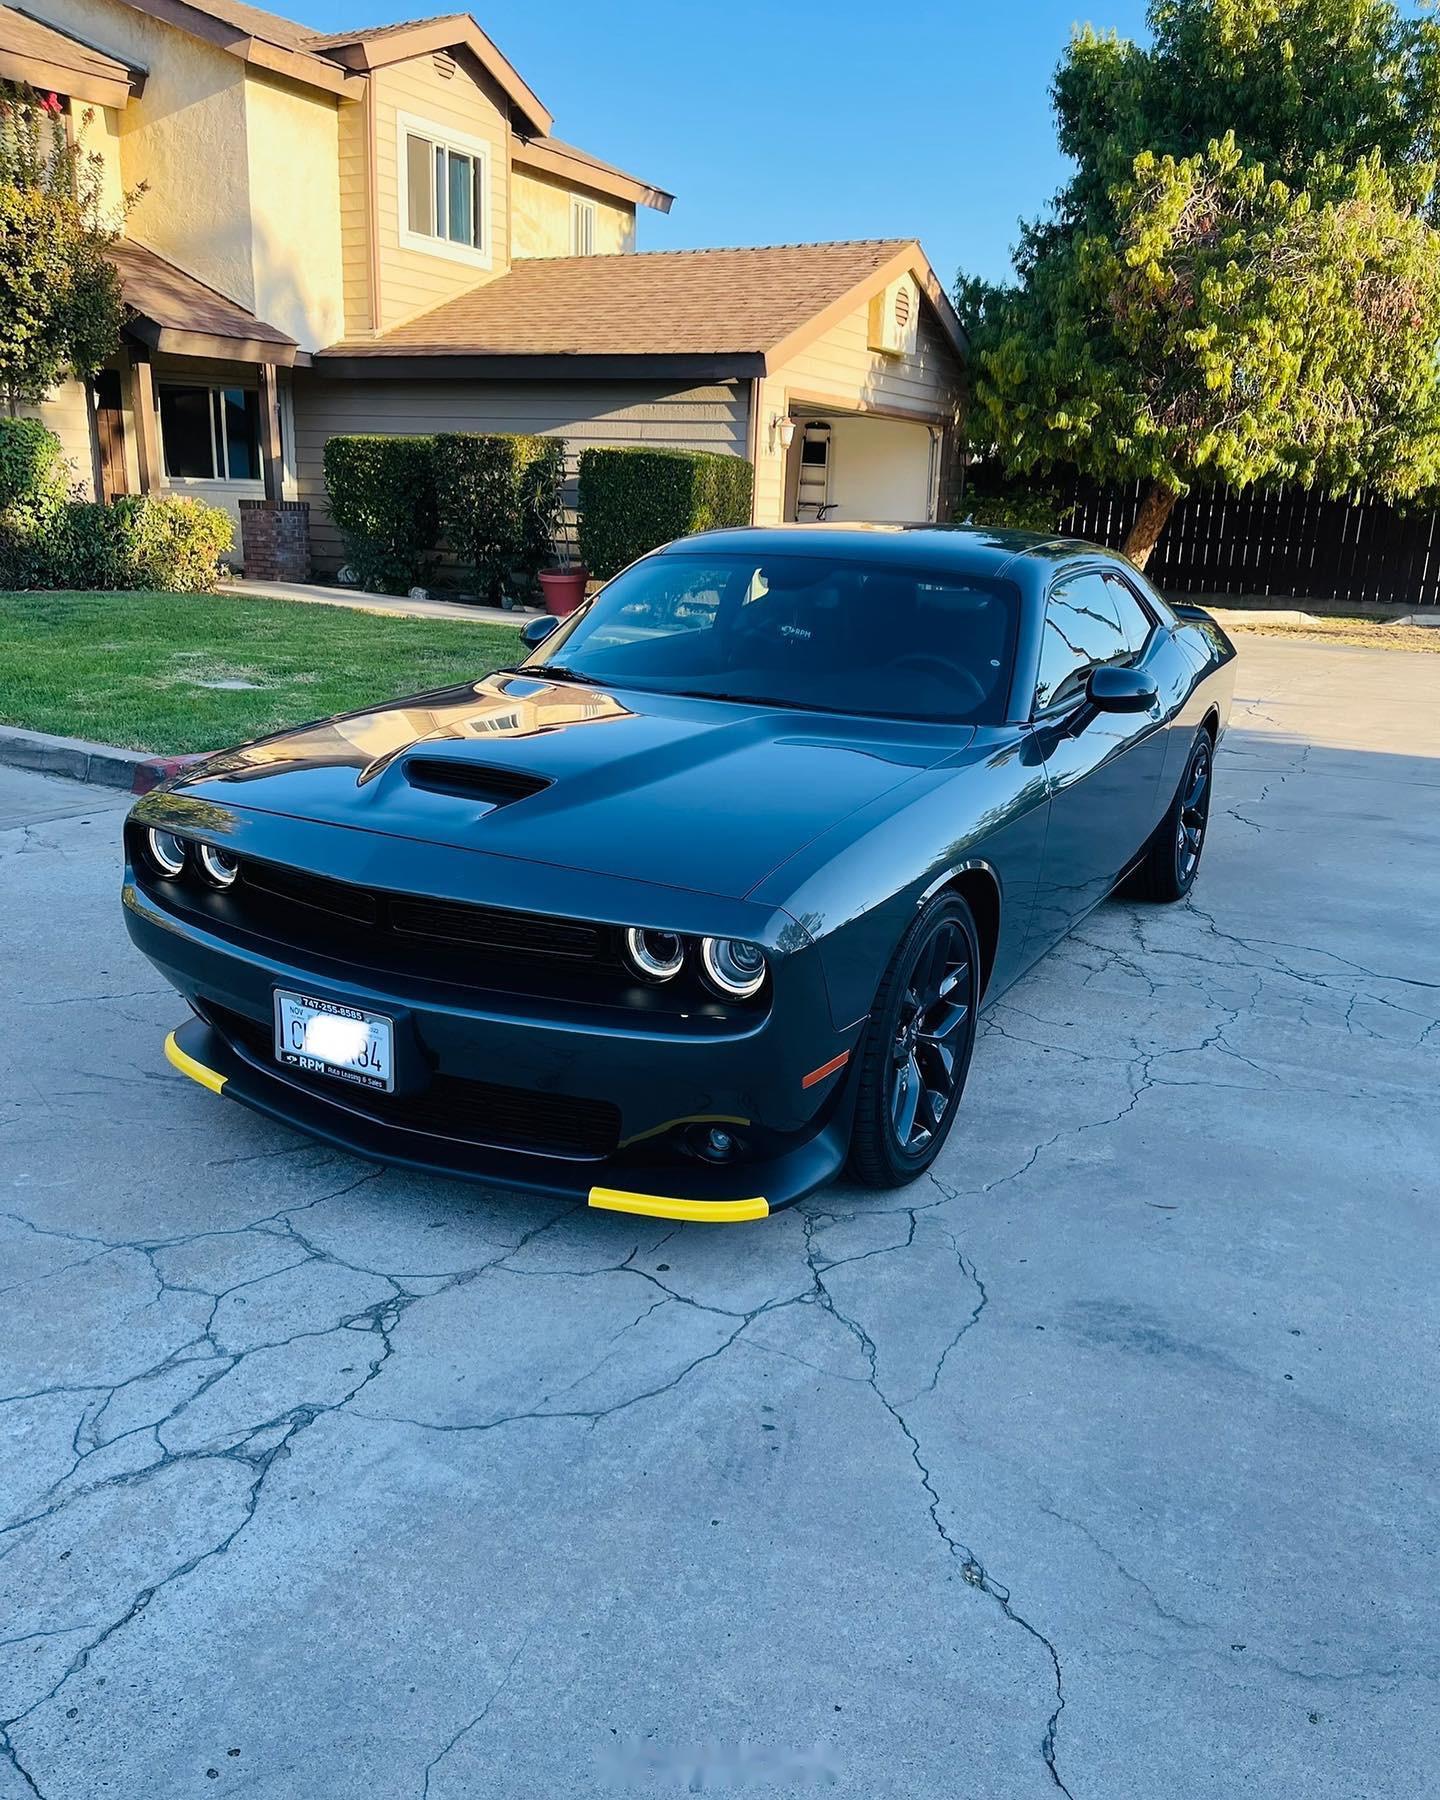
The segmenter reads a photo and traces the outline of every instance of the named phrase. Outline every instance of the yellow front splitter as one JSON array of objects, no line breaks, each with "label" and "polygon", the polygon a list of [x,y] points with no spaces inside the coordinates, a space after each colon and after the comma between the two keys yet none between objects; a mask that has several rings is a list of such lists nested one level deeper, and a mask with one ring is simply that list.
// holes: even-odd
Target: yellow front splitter
[{"label": "yellow front splitter", "polygon": [[164,1051],[167,1060],[180,1072],[217,1095],[223,1091],[227,1078],[188,1055],[178,1044],[176,1034],[172,1032],[165,1038]]},{"label": "yellow front splitter", "polygon": [[588,1204],[591,1208],[679,1221],[725,1223],[752,1221],[767,1217],[770,1209],[768,1201],[762,1197],[713,1201],[694,1200],[636,1193],[599,1187],[589,1189]]}]

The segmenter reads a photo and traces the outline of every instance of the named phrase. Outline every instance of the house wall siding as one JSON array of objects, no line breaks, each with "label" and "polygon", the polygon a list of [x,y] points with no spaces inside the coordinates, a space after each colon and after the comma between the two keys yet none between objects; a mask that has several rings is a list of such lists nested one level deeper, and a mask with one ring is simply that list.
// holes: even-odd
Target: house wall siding
[{"label": "house wall siding", "polygon": [[340,106],[337,119],[338,215],[341,249],[344,328],[340,336],[353,338],[373,333],[377,329],[371,290],[371,208],[369,194],[369,137],[372,102],[368,97],[365,102]]},{"label": "house wall siding", "polygon": [[[505,270],[508,264],[509,226],[509,132],[507,103],[467,52],[456,52],[457,69],[448,80],[437,72],[435,59],[428,54],[379,70],[372,75],[380,274],[380,329],[388,329]],[[403,176],[399,165],[398,116],[403,113],[486,143],[490,151],[490,270],[403,246],[400,236],[400,203]]]},{"label": "house wall siding", "polygon": [[86,499],[94,498],[94,473],[85,384],[70,378],[54,390],[39,405],[22,405],[19,409],[22,416],[38,419],[53,433],[60,443],[62,454],[68,466],[66,477],[67,485],[78,487]]},{"label": "house wall siding", "polygon": [[571,200],[576,196],[594,201],[596,210],[595,242],[597,254],[626,253],[635,250],[636,210],[592,190],[541,173],[515,168],[511,176],[511,254],[514,258],[570,256],[571,252]]},{"label": "house wall siding", "polygon": [[961,362],[927,310],[922,308],[915,354],[902,357],[887,356],[868,348],[868,302],[862,302],[853,312],[771,374],[762,383],[760,402],[761,429],[756,469],[756,521],[763,524],[780,522],[784,515],[784,452],[777,441],[772,447],[766,425],[772,414],[786,415],[791,395],[833,401],[839,410],[858,412],[873,409],[904,414],[929,423],[951,425],[959,414]]},{"label": "house wall siding", "polygon": [[541,433],[564,436],[572,455],[592,445],[628,444],[745,455],[748,419],[748,386],[742,383],[684,387],[658,382],[560,383],[542,382],[331,381],[310,370],[294,375],[297,496],[312,503],[312,541],[317,567],[333,569],[343,560],[343,546],[328,517],[323,474],[323,447],[330,436],[345,433],[424,434],[442,431]]}]

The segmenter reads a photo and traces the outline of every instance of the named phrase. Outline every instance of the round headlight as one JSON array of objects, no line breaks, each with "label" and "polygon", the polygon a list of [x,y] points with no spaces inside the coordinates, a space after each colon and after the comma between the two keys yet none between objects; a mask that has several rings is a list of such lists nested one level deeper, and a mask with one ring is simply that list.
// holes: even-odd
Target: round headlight
[{"label": "round headlight", "polygon": [[178,877],[184,871],[187,851],[186,841],[167,831],[150,828],[147,835],[147,846],[151,857],[159,873],[170,878]]},{"label": "round headlight", "polygon": [[215,886],[225,888],[233,884],[238,873],[238,862],[229,853],[207,843],[201,843],[198,847],[198,857],[205,876]]},{"label": "round headlight", "polygon": [[741,999],[755,995],[764,983],[766,972],[766,960],[761,947],[744,940],[706,937],[702,945],[702,961],[706,977],[714,988],[727,997]]},{"label": "round headlight", "polygon": [[668,981],[678,974],[683,966],[685,950],[684,941],[678,934],[630,927],[625,934],[626,953],[633,967],[644,979],[657,982]]}]

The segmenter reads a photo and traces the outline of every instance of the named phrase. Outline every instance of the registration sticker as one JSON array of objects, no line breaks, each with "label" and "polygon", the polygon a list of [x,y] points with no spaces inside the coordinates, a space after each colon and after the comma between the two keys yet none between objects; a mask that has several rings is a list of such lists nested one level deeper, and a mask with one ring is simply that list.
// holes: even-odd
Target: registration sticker
[{"label": "registration sticker", "polygon": [[387,1093],[394,1090],[393,1044],[394,1030],[392,1019],[364,1009],[345,1006],[306,994],[279,989],[275,991],[275,1059],[282,1065]]}]

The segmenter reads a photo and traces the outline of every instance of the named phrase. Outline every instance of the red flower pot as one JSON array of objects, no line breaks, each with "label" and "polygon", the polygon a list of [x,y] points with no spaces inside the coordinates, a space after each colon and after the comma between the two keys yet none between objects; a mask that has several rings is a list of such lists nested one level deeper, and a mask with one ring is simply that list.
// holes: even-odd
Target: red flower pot
[{"label": "red flower pot", "polygon": [[546,611],[554,617],[563,618],[573,612],[584,599],[589,573],[582,565],[569,568],[539,572],[539,577],[545,601]]}]

